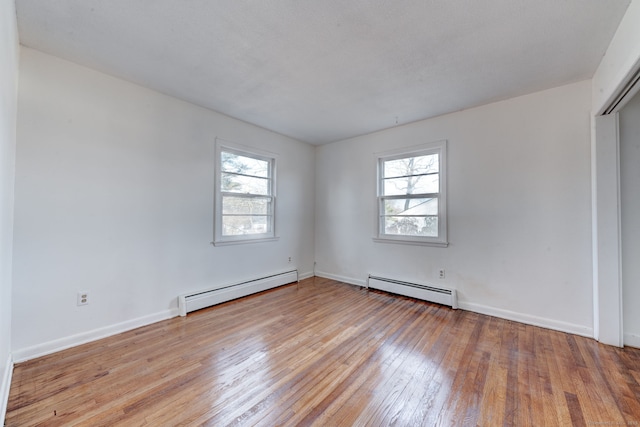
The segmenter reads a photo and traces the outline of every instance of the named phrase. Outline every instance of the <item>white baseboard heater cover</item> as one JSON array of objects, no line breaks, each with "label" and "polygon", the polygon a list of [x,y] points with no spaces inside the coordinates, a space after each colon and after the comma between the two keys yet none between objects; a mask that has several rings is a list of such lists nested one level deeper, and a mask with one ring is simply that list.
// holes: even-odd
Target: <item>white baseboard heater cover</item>
[{"label": "white baseboard heater cover", "polygon": [[425,285],[375,276],[369,275],[367,282],[367,287],[401,295],[402,295],[450,306],[454,309],[458,309],[457,295],[456,290]]},{"label": "white baseboard heater cover", "polygon": [[287,284],[298,281],[298,270],[294,270],[224,286],[220,288],[206,290],[178,296],[179,311],[181,316],[186,316],[187,313],[235,299]]}]

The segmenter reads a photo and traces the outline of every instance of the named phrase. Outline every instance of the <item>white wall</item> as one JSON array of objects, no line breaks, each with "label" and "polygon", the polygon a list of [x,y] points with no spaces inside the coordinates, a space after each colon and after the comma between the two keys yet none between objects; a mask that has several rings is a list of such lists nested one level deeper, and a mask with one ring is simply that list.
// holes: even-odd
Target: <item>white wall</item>
[{"label": "white wall", "polygon": [[619,118],[620,138],[620,166],[621,208],[622,278],[624,344],[640,348],[640,264],[637,260],[640,260],[640,192],[638,186],[640,182],[640,95],[636,95],[632,101],[621,110]]},{"label": "white wall", "polygon": [[[574,84],[431,119],[320,147],[317,152],[316,210],[316,254],[318,274],[362,284],[369,273],[457,288],[463,308],[592,336],[592,305],[590,189],[590,125],[591,89],[590,80]],[[448,140],[448,176],[449,248],[437,248],[373,242],[376,218],[374,153],[442,139]],[[438,268],[446,268],[446,280],[437,279]]]},{"label": "white wall", "polygon": [[[179,294],[298,267],[303,274],[313,272],[314,179],[315,155],[314,147],[25,47],[21,54],[21,84],[19,93],[16,174],[13,333],[14,358],[23,359],[143,323],[150,322],[176,314],[176,298]],[[210,245],[213,231],[213,170],[214,140],[216,136],[279,154],[278,173],[277,228],[280,239],[276,242],[218,247]],[[90,305],[77,307],[76,293],[85,290],[90,293]]]},{"label": "white wall", "polygon": [[0,0],[0,422],[4,419],[12,369],[11,348],[12,255],[14,190],[15,155],[16,143],[16,109],[18,85],[18,55],[19,51],[15,7],[14,0]]}]

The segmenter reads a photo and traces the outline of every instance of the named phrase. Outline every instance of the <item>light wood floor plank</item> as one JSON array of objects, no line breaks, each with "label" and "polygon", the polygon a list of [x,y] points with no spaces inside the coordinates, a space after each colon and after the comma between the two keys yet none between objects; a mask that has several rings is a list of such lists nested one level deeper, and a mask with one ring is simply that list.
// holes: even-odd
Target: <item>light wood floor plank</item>
[{"label": "light wood floor plank", "polygon": [[338,426],[365,425],[427,426],[440,425],[485,426],[640,425],[640,350],[608,347],[589,339],[375,291],[370,291],[327,279],[313,278],[145,327],[17,365],[14,370],[5,422],[7,426],[110,426],[273,425]]}]

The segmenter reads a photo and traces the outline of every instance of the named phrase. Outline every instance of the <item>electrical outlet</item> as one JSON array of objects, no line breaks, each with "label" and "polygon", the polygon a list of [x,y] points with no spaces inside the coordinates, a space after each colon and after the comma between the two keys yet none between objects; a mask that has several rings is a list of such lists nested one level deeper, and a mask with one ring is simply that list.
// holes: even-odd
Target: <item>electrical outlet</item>
[{"label": "electrical outlet", "polygon": [[445,277],[445,269],[439,269],[439,279],[444,279]]},{"label": "electrical outlet", "polygon": [[292,258],[290,255],[288,258],[288,262],[291,263],[292,262]]},{"label": "electrical outlet", "polygon": [[86,291],[82,291],[77,293],[77,306],[86,305],[89,303],[89,293]]}]

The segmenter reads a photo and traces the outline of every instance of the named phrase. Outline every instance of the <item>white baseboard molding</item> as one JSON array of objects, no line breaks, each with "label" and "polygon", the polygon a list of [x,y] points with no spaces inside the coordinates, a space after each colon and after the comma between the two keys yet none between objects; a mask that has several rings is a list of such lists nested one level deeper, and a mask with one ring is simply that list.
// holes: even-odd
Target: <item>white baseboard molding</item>
[{"label": "white baseboard molding", "polygon": [[628,333],[624,333],[623,340],[624,338],[624,345],[640,349],[640,335]]},{"label": "white baseboard molding", "polygon": [[[524,314],[474,303],[467,302],[458,300],[458,308],[465,310],[496,317],[521,323],[569,333],[590,338],[594,338],[593,328],[536,316],[532,315]],[[366,280],[361,280],[338,275],[321,271],[316,271],[316,276],[335,280],[350,284],[361,286],[366,286]],[[636,342],[640,348],[640,337],[638,337],[639,341]]]},{"label": "white baseboard molding", "polygon": [[593,328],[556,320],[511,311],[469,302],[458,301],[459,308],[469,311],[492,316],[521,323],[544,328],[586,337],[590,338],[594,338]]},{"label": "white baseboard molding", "polygon": [[[116,324],[74,335],[54,340],[30,347],[17,350],[13,352],[12,364],[23,362],[60,351],[104,338],[144,326],[164,320],[179,316],[178,308],[168,310],[145,316]],[[315,276],[313,272],[306,272],[298,276],[300,280]]]},{"label": "white baseboard molding", "polygon": [[311,272],[299,273],[298,278],[299,280],[303,280],[309,278],[314,277],[314,274],[312,270]]},{"label": "white baseboard molding", "polygon": [[365,287],[366,285],[366,279],[362,280],[333,274],[321,271],[316,271],[315,276],[334,280],[342,282],[349,284]]},{"label": "white baseboard molding", "polygon": [[74,335],[54,340],[30,347],[18,350],[13,352],[13,359],[15,363],[18,363],[33,359],[107,337],[178,316],[178,309],[174,308],[160,312],[100,328]]},{"label": "white baseboard molding", "polygon": [[3,368],[0,385],[0,422],[4,422],[6,414],[7,407],[14,364],[12,354],[10,353],[7,358],[7,360]]}]

